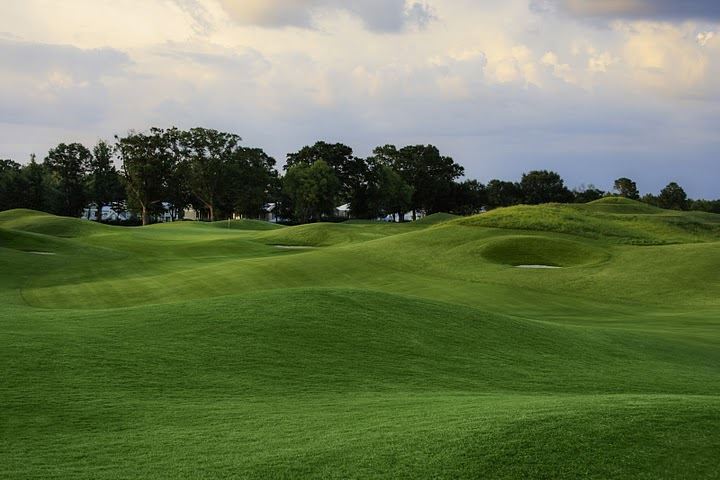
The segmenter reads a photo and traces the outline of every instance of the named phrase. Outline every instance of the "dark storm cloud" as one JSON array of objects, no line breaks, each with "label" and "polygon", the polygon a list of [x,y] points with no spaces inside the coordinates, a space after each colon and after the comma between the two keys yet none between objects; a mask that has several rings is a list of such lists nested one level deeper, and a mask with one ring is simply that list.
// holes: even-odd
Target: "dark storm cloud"
[{"label": "dark storm cloud", "polygon": [[[347,12],[359,18],[367,30],[382,33],[400,32],[409,27],[423,28],[435,18],[430,6],[423,2],[414,2],[408,5],[403,0],[266,0],[219,0],[223,7],[234,20],[242,24],[276,28],[290,26],[302,28],[314,28],[316,16],[322,12],[333,11]],[[186,6],[190,0],[179,0]]]},{"label": "dark storm cloud", "polygon": [[720,1],[716,0],[530,0],[530,10],[537,12],[544,12],[561,11],[577,17],[588,18],[627,19],[647,19],[677,21],[682,21],[691,19],[713,21],[720,20]]}]

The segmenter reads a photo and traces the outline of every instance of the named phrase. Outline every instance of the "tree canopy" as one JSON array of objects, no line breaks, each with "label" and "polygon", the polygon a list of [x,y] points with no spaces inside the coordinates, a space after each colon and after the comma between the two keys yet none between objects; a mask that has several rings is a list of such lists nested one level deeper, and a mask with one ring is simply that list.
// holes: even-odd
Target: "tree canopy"
[{"label": "tree canopy", "polygon": [[670,182],[666,187],[662,189],[657,199],[658,201],[658,206],[665,209],[686,210],[688,206],[688,200],[687,195],[683,188],[679,186],[676,182]]},{"label": "tree canopy", "polygon": [[177,163],[177,152],[173,145],[175,138],[175,132],[152,127],[149,133],[142,133],[132,132],[126,136],[117,139],[117,149],[123,165],[123,176],[130,201],[139,207],[143,225],[150,223],[150,210],[154,205],[163,201],[167,196],[169,181]]},{"label": "tree canopy", "polygon": [[77,216],[85,206],[87,198],[84,186],[84,176],[91,166],[92,154],[86,147],[78,143],[66,144],[62,143],[50,150],[45,160],[45,164],[52,177],[55,186],[58,192],[61,206],[58,212],[63,215],[72,216]]},{"label": "tree canopy", "polygon": [[452,196],[455,180],[464,174],[464,168],[458,164],[450,157],[441,155],[437,147],[430,145],[415,145],[403,147],[398,149],[393,145],[385,145],[374,149],[374,160],[395,170],[413,189],[411,207],[412,211],[423,210],[432,213],[450,210],[452,203]]},{"label": "tree canopy", "polygon": [[216,209],[221,198],[225,197],[228,189],[232,188],[232,178],[226,174],[230,171],[230,165],[238,151],[241,138],[237,135],[204,128],[193,128],[186,132],[180,132],[176,137],[181,157],[177,160],[185,167],[189,189],[195,197],[208,209],[210,222],[215,220]]},{"label": "tree canopy", "polygon": [[317,160],[311,164],[299,163],[292,166],[288,169],[283,179],[283,186],[293,205],[293,211],[297,218],[302,222],[314,221],[320,219],[322,215],[332,215],[337,202],[341,184],[332,168],[323,160]]},{"label": "tree canopy", "polygon": [[573,197],[572,192],[564,185],[564,181],[558,173],[545,170],[536,170],[523,174],[520,183],[520,189],[524,203],[531,204],[538,204],[554,202],[570,202]]},{"label": "tree canopy", "polygon": [[631,199],[639,199],[640,195],[636,183],[630,179],[625,177],[621,177],[614,181],[614,189],[620,196],[625,197]]},{"label": "tree canopy", "polygon": [[[264,218],[270,210],[278,221],[297,223],[334,219],[338,205],[349,204],[349,209],[343,209],[342,217],[370,219],[393,216],[402,220],[406,214],[445,212],[469,216],[490,209],[526,203],[568,202],[587,203],[612,194],[591,185],[569,190],[559,173],[547,170],[535,170],[524,173],[518,182],[492,178],[485,184],[475,179],[463,178],[464,168],[433,145],[379,145],[367,159],[355,156],[352,148],[344,144],[319,141],[288,154],[283,176],[276,169],[276,161],[260,148],[242,146],[240,135],[201,127],[184,130],[174,128],[152,128],[144,132],[131,131],[125,136],[116,136],[114,145],[101,140],[91,150],[79,143],[61,143],[50,149],[43,163],[36,162],[34,154],[25,166],[10,159],[0,159],[0,209],[28,208],[77,217],[84,207],[97,206],[95,220],[102,221],[102,208],[106,205],[138,213],[143,224],[151,223],[158,214],[174,219],[182,218],[187,209],[195,209],[198,218],[212,221],[229,217]],[[622,176],[613,183],[615,194],[669,209],[692,209],[720,213],[720,200],[690,199],[680,185],[672,181],[657,195],[648,192],[641,198],[635,181]]]}]

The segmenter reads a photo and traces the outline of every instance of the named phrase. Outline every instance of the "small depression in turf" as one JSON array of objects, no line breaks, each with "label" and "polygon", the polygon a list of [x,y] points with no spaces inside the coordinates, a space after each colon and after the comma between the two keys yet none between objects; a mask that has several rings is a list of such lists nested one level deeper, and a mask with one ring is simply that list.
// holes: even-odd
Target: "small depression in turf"
[{"label": "small depression in turf", "polygon": [[485,245],[482,252],[482,256],[491,262],[520,268],[533,269],[552,269],[600,263],[608,259],[608,254],[604,249],[583,243],[564,239],[541,236],[516,235],[499,238]]}]

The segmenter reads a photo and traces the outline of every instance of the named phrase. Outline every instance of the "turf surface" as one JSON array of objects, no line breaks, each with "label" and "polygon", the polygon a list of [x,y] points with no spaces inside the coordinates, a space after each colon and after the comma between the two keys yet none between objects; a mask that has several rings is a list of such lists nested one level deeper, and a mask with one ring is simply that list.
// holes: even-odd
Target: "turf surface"
[{"label": "turf surface", "polygon": [[[664,211],[626,200],[608,199],[579,206],[512,207],[465,219],[440,214],[409,225],[362,222],[279,227],[252,221],[166,224],[140,228],[118,228],[24,210],[0,212],[0,477],[5,478],[637,478],[720,478],[720,216]],[[560,269],[521,269],[517,265],[549,265]]]}]

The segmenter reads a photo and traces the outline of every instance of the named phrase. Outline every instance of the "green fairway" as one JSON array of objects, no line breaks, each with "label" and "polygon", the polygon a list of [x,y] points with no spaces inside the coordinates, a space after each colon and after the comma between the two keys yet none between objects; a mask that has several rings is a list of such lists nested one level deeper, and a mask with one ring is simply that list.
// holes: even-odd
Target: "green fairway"
[{"label": "green fairway", "polygon": [[113,227],[25,210],[0,211],[0,478],[570,478],[720,478],[720,215],[662,210],[626,199],[609,198],[583,205],[516,206],[471,217],[435,215],[413,223],[348,222],[281,227],[258,221],[181,222],[132,228]]}]

